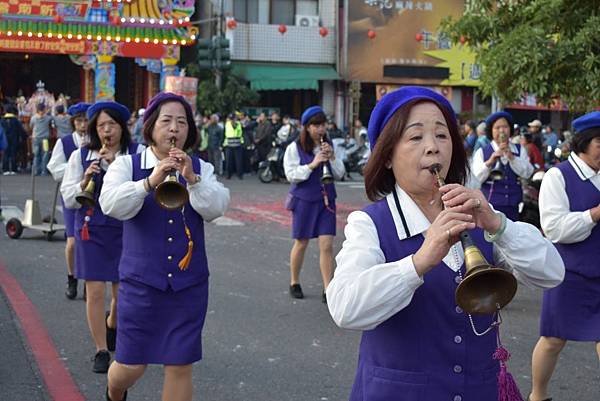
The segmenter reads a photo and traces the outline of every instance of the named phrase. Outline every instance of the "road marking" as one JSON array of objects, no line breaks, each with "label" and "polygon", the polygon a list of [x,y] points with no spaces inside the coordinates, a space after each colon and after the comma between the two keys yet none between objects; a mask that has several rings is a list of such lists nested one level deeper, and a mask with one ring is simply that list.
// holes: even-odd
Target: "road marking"
[{"label": "road marking", "polygon": [[246,225],[242,222],[238,220],[223,216],[220,217],[212,221],[216,226],[243,226]]},{"label": "road marking", "polygon": [[17,317],[39,369],[51,399],[55,401],[86,401],[82,395],[58,353],[40,317],[39,313],[18,282],[8,271],[0,260],[0,285]]}]

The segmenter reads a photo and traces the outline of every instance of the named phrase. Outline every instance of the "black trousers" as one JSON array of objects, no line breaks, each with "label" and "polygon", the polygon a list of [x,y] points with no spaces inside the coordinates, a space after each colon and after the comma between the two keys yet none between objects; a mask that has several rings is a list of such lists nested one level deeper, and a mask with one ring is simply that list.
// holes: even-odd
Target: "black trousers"
[{"label": "black trousers", "polygon": [[243,177],[243,146],[229,147],[229,146],[225,148],[225,158],[227,169],[227,178],[231,178],[232,174],[235,172],[238,177],[241,178]]}]

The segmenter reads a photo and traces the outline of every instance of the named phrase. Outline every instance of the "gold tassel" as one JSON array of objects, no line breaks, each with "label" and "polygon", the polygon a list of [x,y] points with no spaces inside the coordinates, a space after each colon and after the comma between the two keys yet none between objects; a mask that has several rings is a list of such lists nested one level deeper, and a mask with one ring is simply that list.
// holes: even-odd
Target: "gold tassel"
[{"label": "gold tassel", "polygon": [[180,260],[178,264],[179,268],[183,271],[187,270],[188,267],[191,260],[194,242],[190,240],[188,243],[188,249],[186,255]]}]

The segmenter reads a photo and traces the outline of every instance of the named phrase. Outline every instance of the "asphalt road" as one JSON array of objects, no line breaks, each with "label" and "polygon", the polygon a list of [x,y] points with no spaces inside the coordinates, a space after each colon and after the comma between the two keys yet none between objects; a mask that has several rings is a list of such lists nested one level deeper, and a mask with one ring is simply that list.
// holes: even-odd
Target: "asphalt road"
[{"label": "asphalt road", "polygon": [[[211,273],[209,310],[204,331],[204,359],[194,367],[195,399],[211,401],[339,401],[347,399],[353,379],[360,333],[336,328],[320,298],[322,287],[318,266],[318,250],[315,243],[309,247],[301,278],[306,300],[293,300],[288,296],[290,235],[290,217],[283,207],[287,184],[262,184],[253,175],[242,181],[235,179],[224,181],[232,193],[231,206],[224,219],[206,226],[207,249]],[[63,295],[65,286],[64,241],[60,232],[49,243],[40,232],[26,230],[20,240],[10,240],[4,232],[0,233],[0,260],[17,280],[38,311],[56,349],[85,399],[92,401],[103,401],[106,377],[90,371],[94,350],[87,326],[83,300],[68,301]],[[0,296],[0,327],[5,350],[2,365],[15,358],[21,362],[0,367],[0,400],[47,399],[36,364],[17,322],[4,299]],[[537,340],[541,291],[520,286],[517,296],[505,310],[501,337],[512,354],[509,367],[525,396],[530,388],[531,352]],[[592,343],[569,343],[562,354],[550,388],[555,401],[600,401],[600,366]],[[16,213],[15,206],[22,210],[25,199],[31,196],[30,176],[18,175],[0,178],[0,193],[5,215]],[[360,181],[338,183],[338,235],[335,242],[336,251],[342,246],[345,215],[366,203]],[[162,385],[162,369],[152,366],[130,392],[130,400],[158,400]],[[54,185],[49,177],[37,179],[36,193],[43,215],[49,214]],[[23,376],[16,386],[14,378]]]}]

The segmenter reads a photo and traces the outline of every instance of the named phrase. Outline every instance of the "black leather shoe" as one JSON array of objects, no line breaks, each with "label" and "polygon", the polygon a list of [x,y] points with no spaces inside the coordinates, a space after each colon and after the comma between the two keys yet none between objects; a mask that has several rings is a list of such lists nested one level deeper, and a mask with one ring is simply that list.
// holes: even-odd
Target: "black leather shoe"
[{"label": "black leather shoe", "polygon": [[[117,400],[112,400],[109,396],[108,389],[108,385],[106,388],[106,401],[119,401]],[[127,392],[126,390],[121,401],[126,401],[127,399]]]},{"label": "black leather shoe", "polygon": [[108,325],[108,317],[110,313],[111,312],[106,312],[106,317],[105,321],[106,327],[106,335],[107,347],[109,351],[114,352],[116,348],[116,343],[117,329],[115,328],[110,328]]},{"label": "black leather shoe", "polygon": [[93,372],[98,373],[107,373],[109,367],[111,356],[110,358],[110,353],[106,350],[100,350],[95,354],[93,368]]},{"label": "black leather shoe", "polygon": [[327,298],[325,290],[324,290],[322,294],[322,303],[327,304]]},{"label": "black leather shoe", "polygon": [[300,299],[304,298],[303,292],[301,287],[300,284],[292,284],[294,285],[290,285],[289,291],[292,298]]},{"label": "black leather shoe", "polygon": [[77,292],[78,280],[71,275],[68,275],[68,283],[67,288],[65,294],[66,297],[71,300],[75,299],[77,295]]},{"label": "black leather shoe", "polygon": [[[547,398],[543,400],[540,401],[552,401],[552,398]],[[527,398],[527,401],[531,401],[531,399],[529,395]]]}]

